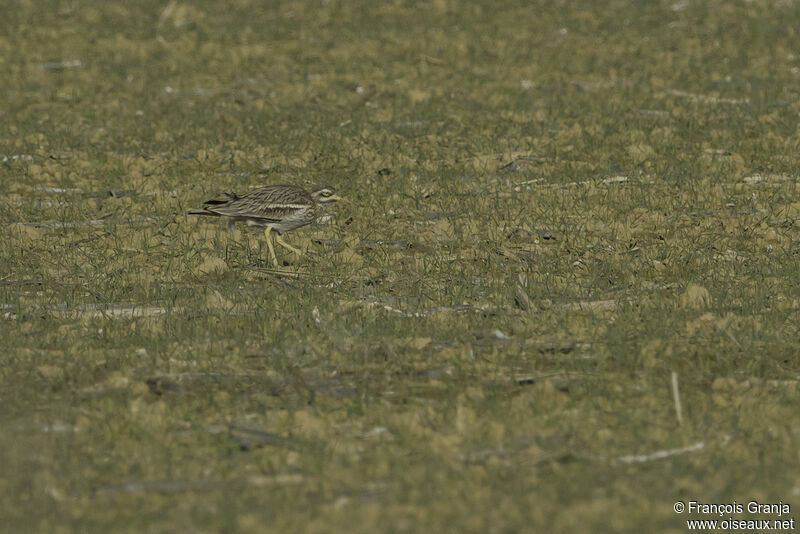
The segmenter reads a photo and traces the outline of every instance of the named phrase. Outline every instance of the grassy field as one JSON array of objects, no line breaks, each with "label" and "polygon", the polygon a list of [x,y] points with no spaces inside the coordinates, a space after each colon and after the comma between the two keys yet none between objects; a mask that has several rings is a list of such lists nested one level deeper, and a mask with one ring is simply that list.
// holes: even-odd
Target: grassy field
[{"label": "grassy field", "polygon": [[[686,519],[745,519],[749,514],[675,514],[675,501],[788,503],[800,510],[800,202],[799,198],[800,12],[792,1],[408,2],[106,2],[13,1],[0,22],[0,473],[0,532],[687,532]],[[216,194],[275,183],[331,184],[349,201],[333,206],[325,220],[287,235],[287,241],[309,252],[300,258],[279,249],[285,264],[274,270],[259,232],[243,228],[231,236],[222,221],[185,215]]]}]

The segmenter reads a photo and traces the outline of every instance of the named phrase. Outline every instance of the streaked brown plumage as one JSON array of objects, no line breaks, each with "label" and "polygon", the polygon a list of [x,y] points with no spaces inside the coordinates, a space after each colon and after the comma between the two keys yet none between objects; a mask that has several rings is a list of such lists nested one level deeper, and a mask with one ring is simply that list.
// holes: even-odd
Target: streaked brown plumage
[{"label": "streaked brown plumage", "polygon": [[309,191],[294,185],[283,184],[260,187],[240,196],[234,193],[225,193],[223,198],[205,201],[203,210],[192,210],[187,213],[197,215],[223,216],[228,218],[228,228],[232,233],[236,221],[244,222],[249,226],[266,227],[265,234],[271,258],[275,266],[279,265],[275,254],[270,234],[273,230],[276,234],[276,242],[299,255],[301,251],[283,241],[281,234],[312,223],[326,204],[342,199],[329,186],[317,187]]}]

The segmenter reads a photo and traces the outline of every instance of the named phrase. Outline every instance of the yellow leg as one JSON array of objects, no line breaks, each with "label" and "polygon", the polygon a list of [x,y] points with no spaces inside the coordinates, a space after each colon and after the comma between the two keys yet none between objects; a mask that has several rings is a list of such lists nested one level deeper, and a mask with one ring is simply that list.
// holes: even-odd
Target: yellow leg
[{"label": "yellow leg", "polygon": [[277,243],[296,254],[300,256],[304,255],[302,251],[292,246],[285,242],[279,234],[276,234],[276,235],[275,239]]},{"label": "yellow leg", "polygon": [[270,233],[272,228],[267,227],[265,231],[265,236],[271,258],[275,267],[280,267],[274,250]]}]

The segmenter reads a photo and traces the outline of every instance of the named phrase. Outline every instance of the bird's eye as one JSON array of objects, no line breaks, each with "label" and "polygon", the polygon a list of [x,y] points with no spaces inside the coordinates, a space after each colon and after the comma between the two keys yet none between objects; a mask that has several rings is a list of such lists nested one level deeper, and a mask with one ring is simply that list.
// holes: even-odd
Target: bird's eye
[{"label": "bird's eye", "polygon": [[329,191],[324,191],[321,193],[323,197],[329,197],[333,194]]}]

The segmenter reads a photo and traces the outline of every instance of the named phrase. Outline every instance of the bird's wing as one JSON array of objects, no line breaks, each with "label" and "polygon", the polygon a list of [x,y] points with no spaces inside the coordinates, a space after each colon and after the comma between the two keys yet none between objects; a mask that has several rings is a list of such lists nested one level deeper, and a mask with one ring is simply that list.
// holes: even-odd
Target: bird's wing
[{"label": "bird's wing", "polygon": [[267,186],[253,191],[237,199],[235,203],[238,208],[252,216],[266,218],[281,219],[296,212],[313,206],[313,201],[305,190],[301,188],[292,186]]},{"label": "bird's wing", "polygon": [[224,198],[205,201],[206,210],[221,215],[233,217],[245,217],[263,220],[265,222],[277,222],[299,210],[306,209],[313,206],[313,201],[308,193],[299,187],[289,186],[266,186],[252,191],[240,197],[234,193],[225,193]]}]

